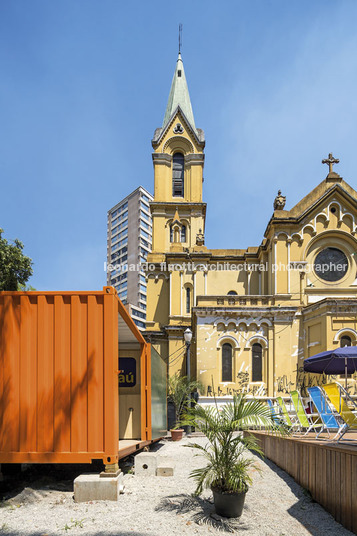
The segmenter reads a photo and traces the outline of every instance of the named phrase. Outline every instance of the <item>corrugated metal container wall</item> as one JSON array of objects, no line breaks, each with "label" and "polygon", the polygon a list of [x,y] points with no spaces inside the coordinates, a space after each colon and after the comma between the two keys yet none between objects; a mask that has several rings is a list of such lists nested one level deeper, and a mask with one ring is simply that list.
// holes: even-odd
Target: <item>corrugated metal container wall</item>
[{"label": "corrugated metal container wall", "polygon": [[26,463],[30,462],[49,463],[87,463],[94,459],[102,459],[106,463],[115,463],[118,458],[119,421],[118,412],[118,300],[114,292],[96,292],[0,293],[0,463]]}]

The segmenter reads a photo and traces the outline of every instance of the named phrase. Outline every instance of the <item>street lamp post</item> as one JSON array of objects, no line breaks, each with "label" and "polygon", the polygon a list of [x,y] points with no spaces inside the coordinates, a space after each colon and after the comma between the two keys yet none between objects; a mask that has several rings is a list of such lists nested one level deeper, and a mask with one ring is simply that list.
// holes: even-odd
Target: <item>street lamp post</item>
[{"label": "street lamp post", "polygon": [[[184,333],[184,338],[186,345],[186,373],[188,381],[189,383],[191,379],[190,353],[190,347],[192,339],[192,332],[190,328],[187,328]],[[192,406],[191,405],[191,393],[188,393],[188,407]],[[187,435],[191,433],[191,428],[189,425],[187,428]]]}]

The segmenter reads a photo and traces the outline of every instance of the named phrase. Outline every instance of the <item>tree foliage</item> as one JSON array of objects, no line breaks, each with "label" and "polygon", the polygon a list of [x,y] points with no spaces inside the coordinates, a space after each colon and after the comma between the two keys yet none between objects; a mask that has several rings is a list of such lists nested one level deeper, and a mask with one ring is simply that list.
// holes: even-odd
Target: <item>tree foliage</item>
[{"label": "tree foliage", "polygon": [[176,424],[178,425],[180,421],[181,416],[188,408],[189,396],[197,390],[201,391],[203,390],[203,386],[201,382],[196,380],[191,380],[186,376],[182,376],[178,373],[177,373],[169,378],[168,387],[168,399],[174,404],[175,410],[175,416]]},{"label": "tree foliage", "polygon": [[32,260],[23,253],[24,244],[16,238],[12,244],[2,236],[4,231],[0,227],[0,291],[17,291],[21,285],[25,285],[28,280],[31,276],[33,272],[32,267]]}]

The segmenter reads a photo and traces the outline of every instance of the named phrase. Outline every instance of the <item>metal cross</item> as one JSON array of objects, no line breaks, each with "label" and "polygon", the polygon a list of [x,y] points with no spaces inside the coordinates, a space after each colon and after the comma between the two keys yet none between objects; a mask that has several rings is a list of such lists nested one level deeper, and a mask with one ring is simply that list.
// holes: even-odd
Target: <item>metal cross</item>
[{"label": "metal cross", "polygon": [[328,164],[329,166],[329,173],[332,173],[333,171],[333,164],[335,164],[339,163],[339,159],[334,158],[332,154],[333,153],[329,153],[328,157],[327,159],[323,159],[322,162],[324,164]]},{"label": "metal cross", "polygon": [[179,52],[180,54],[182,43],[182,23],[180,23],[179,26]]}]

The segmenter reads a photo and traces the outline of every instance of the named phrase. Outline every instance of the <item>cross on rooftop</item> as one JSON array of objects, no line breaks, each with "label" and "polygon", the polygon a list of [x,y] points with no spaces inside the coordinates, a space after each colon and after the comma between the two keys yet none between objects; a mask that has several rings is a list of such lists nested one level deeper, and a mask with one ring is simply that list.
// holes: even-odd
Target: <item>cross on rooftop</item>
[{"label": "cross on rooftop", "polygon": [[329,166],[329,173],[333,173],[333,165],[339,163],[339,159],[334,158],[331,152],[329,154],[327,159],[323,159],[322,162],[324,164],[328,164]]}]

